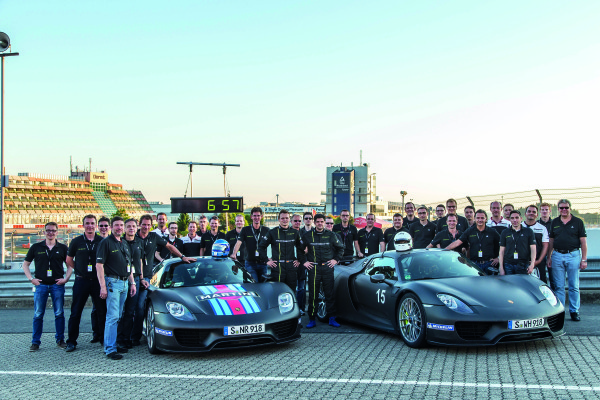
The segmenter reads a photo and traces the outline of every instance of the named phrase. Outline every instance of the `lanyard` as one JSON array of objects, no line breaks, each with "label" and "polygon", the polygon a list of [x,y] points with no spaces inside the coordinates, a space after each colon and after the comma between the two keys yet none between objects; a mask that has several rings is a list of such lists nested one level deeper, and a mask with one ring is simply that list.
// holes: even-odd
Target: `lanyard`
[{"label": "lanyard", "polygon": [[258,233],[257,235],[256,232],[253,227],[251,227],[253,235],[256,241],[257,246],[258,245],[260,236],[260,232],[261,228],[259,226]]},{"label": "lanyard", "polygon": [[[511,233],[512,239],[513,237],[514,246],[514,250],[516,253],[517,249],[518,240],[523,236],[522,229],[518,232],[520,233],[516,240],[514,234],[515,233]],[[513,232],[515,232],[514,229]]]},{"label": "lanyard", "polygon": [[[93,262],[95,257],[92,256],[92,253],[94,249],[96,243],[91,241],[88,241],[85,237],[84,239],[84,243],[88,252],[88,257],[90,266]],[[91,250],[90,248],[87,243],[91,243]]]},{"label": "lanyard", "polygon": [[48,269],[50,270],[52,269],[50,257],[52,253],[52,250],[49,251],[49,250],[46,246],[45,251],[47,255],[48,263],[49,264]]},{"label": "lanyard", "polygon": [[481,252],[482,250],[482,237],[480,237],[480,233],[484,233],[486,231],[482,232],[479,232],[481,231],[477,230],[477,236],[479,240],[479,248]]}]

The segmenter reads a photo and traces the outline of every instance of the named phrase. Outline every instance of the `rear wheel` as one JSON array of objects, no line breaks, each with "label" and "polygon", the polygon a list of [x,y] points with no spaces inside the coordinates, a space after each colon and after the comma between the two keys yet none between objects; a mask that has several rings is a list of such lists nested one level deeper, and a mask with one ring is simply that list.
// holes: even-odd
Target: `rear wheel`
[{"label": "rear wheel", "polygon": [[154,310],[151,302],[148,306],[146,316],[145,324],[146,330],[146,334],[148,350],[150,354],[157,354],[161,352],[156,348],[155,317]]},{"label": "rear wheel", "polygon": [[398,324],[400,333],[404,342],[410,347],[416,348],[421,347],[425,344],[426,334],[426,318],[424,309],[418,297],[411,293],[406,293],[401,300],[398,309]]}]

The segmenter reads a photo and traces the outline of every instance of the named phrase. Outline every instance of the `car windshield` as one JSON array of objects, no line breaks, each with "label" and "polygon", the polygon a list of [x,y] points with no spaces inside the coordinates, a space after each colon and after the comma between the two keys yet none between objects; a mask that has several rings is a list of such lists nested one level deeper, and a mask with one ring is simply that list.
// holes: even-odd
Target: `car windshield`
[{"label": "car windshield", "polygon": [[471,276],[480,276],[485,275],[474,263],[461,255],[453,251],[434,251],[416,252],[410,253],[398,260],[401,278],[406,281]]},{"label": "car windshield", "polygon": [[204,258],[198,258],[196,262],[190,263],[179,263],[170,266],[169,270],[165,272],[163,287],[168,288],[191,286],[212,285],[253,282],[250,275],[240,264],[235,262],[229,258],[217,258],[208,257]]}]

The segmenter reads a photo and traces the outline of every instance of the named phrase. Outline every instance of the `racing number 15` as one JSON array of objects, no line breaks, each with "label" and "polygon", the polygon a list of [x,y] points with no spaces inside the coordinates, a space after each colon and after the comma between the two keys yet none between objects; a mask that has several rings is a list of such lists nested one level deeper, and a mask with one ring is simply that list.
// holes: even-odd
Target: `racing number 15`
[{"label": "racing number 15", "polygon": [[376,291],[377,298],[377,302],[383,304],[385,303],[385,294],[386,290],[377,289],[379,290]]}]

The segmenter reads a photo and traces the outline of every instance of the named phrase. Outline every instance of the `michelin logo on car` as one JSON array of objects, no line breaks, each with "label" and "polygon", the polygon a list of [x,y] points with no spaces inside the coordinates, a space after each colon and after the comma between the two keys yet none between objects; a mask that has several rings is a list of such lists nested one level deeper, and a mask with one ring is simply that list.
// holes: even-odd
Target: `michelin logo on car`
[{"label": "michelin logo on car", "polygon": [[430,329],[446,331],[454,331],[454,326],[452,325],[446,325],[431,323],[427,323],[427,328]]}]

